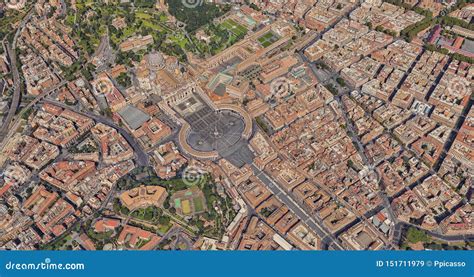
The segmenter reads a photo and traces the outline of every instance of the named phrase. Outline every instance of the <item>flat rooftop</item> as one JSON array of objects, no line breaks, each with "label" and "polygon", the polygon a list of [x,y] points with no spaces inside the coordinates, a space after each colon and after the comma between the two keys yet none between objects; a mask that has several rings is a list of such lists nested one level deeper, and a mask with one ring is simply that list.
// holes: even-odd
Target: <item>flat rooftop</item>
[{"label": "flat rooftop", "polygon": [[121,117],[130,128],[134,130],[138,129],[140,127],[151,118],[151,117],[139,109],[131,105],[128,105],[118,112]]}]

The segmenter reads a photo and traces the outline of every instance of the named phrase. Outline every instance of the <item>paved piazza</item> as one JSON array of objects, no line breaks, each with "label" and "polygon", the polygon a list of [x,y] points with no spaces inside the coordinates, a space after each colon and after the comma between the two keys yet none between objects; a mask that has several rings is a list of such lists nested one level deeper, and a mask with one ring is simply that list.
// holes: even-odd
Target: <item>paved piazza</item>
[{"label": "paved piazza", "polygon": [[187,143],[196,150],[206,152],[215,150],[221,153],[238,143],[242,137],[242,133],[245,127],[244,121],[242,117],[233,111],[221,110],[216,111],[207,106],[202,109],[186,117],[185,119],[191,126],[191,130],[188,134],[187,139]]},{"label": "paved piazza", "polygon": [[227,104],[213,105],[203,100],[201,96],[193,93],[187,95],[172,106],[180,116],[183,121],[183,125],[180,131],[179,138],[179,142],[184,152],[196,158],[216,160],[219,156],[225,158],[235,165],[239,166],[252,163],[254,156],[252,152],[248,147],[248,139],[252,136],[253,130],[253,126],[252,119],[245,110],[231,104]]}]

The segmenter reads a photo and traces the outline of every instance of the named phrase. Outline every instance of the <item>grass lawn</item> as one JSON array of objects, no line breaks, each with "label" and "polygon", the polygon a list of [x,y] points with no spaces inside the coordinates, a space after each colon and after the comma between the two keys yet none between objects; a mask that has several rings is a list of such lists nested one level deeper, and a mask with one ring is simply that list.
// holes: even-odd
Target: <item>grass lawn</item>
[{"label": "grass lawn", "polygon": [[153,16],[149,14],[144,12],[136,12],[135,15],[138,18],[148,20],[146,19],[151,19],[152,17]]},{"label": "grass lawn", "polygon": [[160,17],[160,22],[167,22],[168,20],[167,16],[165,14],[161,14]]},{"label": "grass lawn", "polygon": [[143,21],[143,26],[150,28],[156,31],[165,32],[164,28],[161,26],[152,22],[153,21]]},{"label": "grass lawn", "polygon": [[162,235],[163,235],[169,231],[173,225],[174,224],[170,223],[166,225],[159,225],[158,230]]},{"label": "grass lawn", "polygon": [[241,36],[246,34],[248,30],[243,26],[231,19],[228,19],[222,23],[221,26],[226,29],[230,32],[237,36]]},{"label": "grass lawn", "polygon": [[193,201],[195,212],[197,213],[202,212],[204,208],[203,206],[203,202],[201,198],[199,197],[195,197],[194,199],[193,197]]},{"label": "grass lawn", "polygon": [[66,25],[70,26],[74,25],[75,20],[75,16],[73,15],[68,15],[65,20],[66,20]]},{"label": "grass lawn", "polygon": [[263,47],[267,47],[274,43],[274,42],[278,41],[279,37],[271,31],[270,31],[265,34],[257,39]]},{"label": "grass lawn", "polygon": [[178,33],[174,35],[168,37],[169,39],[177,44],[182,48],[185,49],[185,47],[188,41],[186,37],[182,33]]},{"label": "grass lawn", "polygon": [[135,247],[136,248],[138,249],[142,247],[150,241],[148,240],[139,238],[139,240]]}]

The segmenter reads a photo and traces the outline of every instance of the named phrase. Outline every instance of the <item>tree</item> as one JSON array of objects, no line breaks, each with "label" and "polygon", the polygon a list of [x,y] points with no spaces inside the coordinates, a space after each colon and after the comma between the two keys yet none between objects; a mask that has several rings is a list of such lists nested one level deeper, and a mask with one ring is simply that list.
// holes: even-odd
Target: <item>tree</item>
[{"label": "tree", "polygon": [[189,32],[193,32],[205,25],[211,22],[213,19],[221,16],[231,8],[227,5],[221,9],[218,5],[204,1],[198,6],[193,8],[189,8],[183,5],[184,1],[180,0],[166,0],[168,5],[170,14],[174,16],[178,20],[186,24],[186,30]]},{"label": "tree", "polygon": [[427,234],[423,231],[413,227],[410,227],[407,232],[406,238],[409,243],[425,242],[429,242],[430,240]]},{"label": "tree", "polygon": [[166,216],[161,216],[159,219],[159,224],[164,225],[168,225],[170,222],[170,217]]},{"label": "tree", "polygon": [[110,108],[108,107],[103,110],[103,114],[108,117],[111,117],[112,116],[112,112]]},{"label": "tree", "polygon": [[345,80],[343,78],[339,77],[336,79],[336,82],[341,86],[345,87],[346,85]]},{"label": "tree", "polygon": [[122,72],[116,79],[119,84],[125,88],[127,88],[131,86],[131,79],[126,72]]}]

